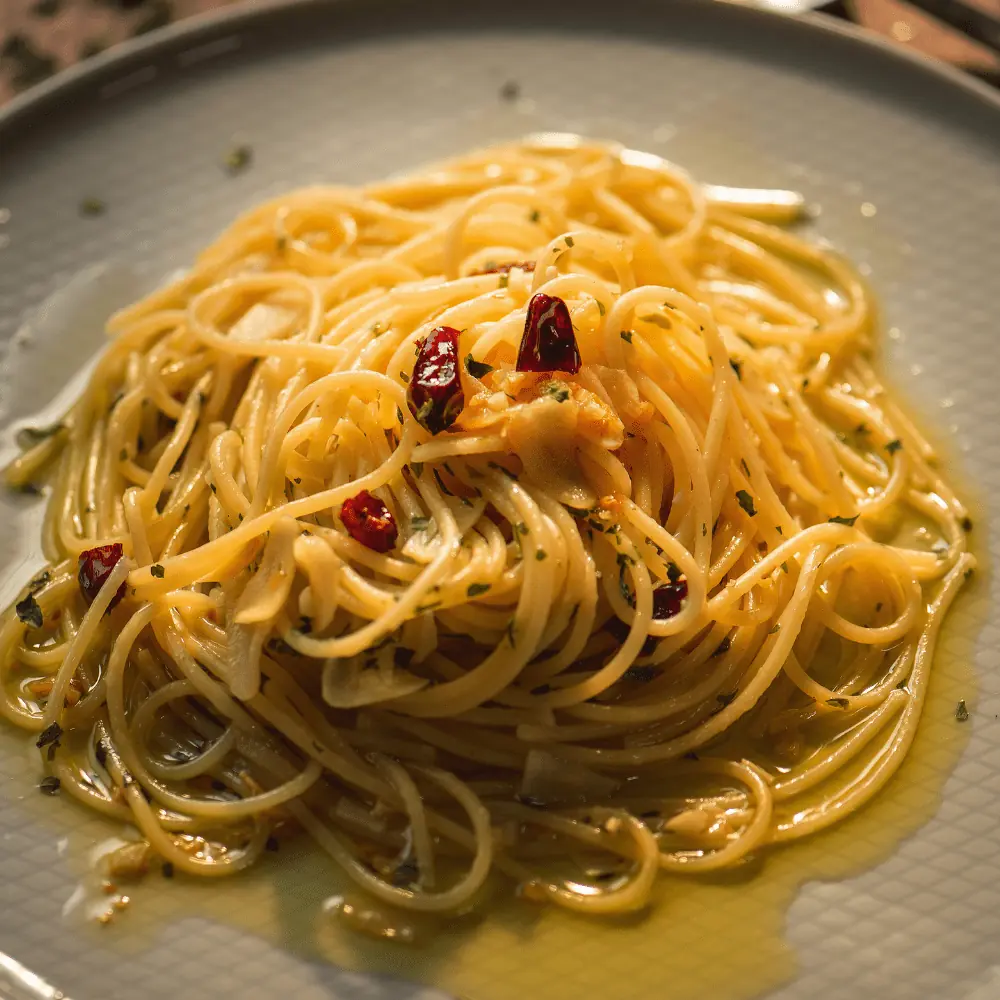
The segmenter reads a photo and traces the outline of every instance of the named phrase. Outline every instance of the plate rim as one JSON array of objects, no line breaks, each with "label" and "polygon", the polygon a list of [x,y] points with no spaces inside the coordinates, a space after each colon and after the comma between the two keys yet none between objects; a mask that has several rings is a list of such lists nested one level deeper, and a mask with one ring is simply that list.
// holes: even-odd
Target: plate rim
[{"label": "plate rim", "polygon": [[[312,11],[328,14],[335,29],[341,14],[359,6],[358,0],[259,0],[249,7],[229,8],[193,17],[126,42],[109,51],[70,68],[12,100],[6,108],[0,108],[0,145],[11,127],[29,126],[62,101],[78,101],[80,95],[140,69],[149,60],[171,57],[184,48],[223,39],[227,33],[243,30],[259,35],[271,19],[281,20],[294,11]],[[822,15],[790,15],[747,7],[735,0],[664,0],[660,21],[668,21],[674,14],[665,4],[672,2],[675,8],[704,11],[725,2],[727,10],[720,12],[734,24],[744,24],[766,34],[776,28],[789,26],[804,39],[827,40],[838,37],[846,41],[845,53],[853,49],[887,57],[893,66],[910,68],[926,81],[937,81],[943,91],[970,100],[992,121],[1000,122],[1000,94],[953,67],[897,46],[879,36]],[[180,74],[178,69],[165,74],[165,86],[174,86]],[[384,0],[387,8],[391,4],[400,8],[411,5],[405,0]],[[231,69],[224,64],[213,71],[224,77]],[[336,47],[339,42],[336,31],[332,31],[328,44]],[[115,116],[114,104],[96,113]],[[456,11],[462,4],[456,0],[446,0]],[[629,6],[642,7],[633,0],[629,0]],[[569,8],[573,0],[562,0]]]},{"label": "plate rim", "polygon": [[[192,44],[229,30],[257,27],[257,23],[281,16],[284,12],[314,9],[334,11],[368,5],[362,0],[255,0],[249,4],[203,12],[123,42],[103,52],[64,69],[9,101],[0,111],[0,140],[4,139],[14,126],[39,115],[45,108],[85,86],[153,56],[164,56],[179,45]],[[834,37],[863,48],[876,55],[906,66],[950,89],[960,91],[1000,117],[1000,91],[956,67],[894,43],[876,33],[820,13],[808,12],[803,14],[753,6],[742,0],[664,0],[659,9],[665,18],[668,6],[707,10],[711,7],[726,10],[726,16],[766,25],[782,23],[813,36]],[[463,0],[444,0],[457,11],[469,9]],[[401,6],[413,6],[408,0],[386,0]],[[639,7],[640,0],[619,0]],[[569,10],[572,0],[560,0]]]}]

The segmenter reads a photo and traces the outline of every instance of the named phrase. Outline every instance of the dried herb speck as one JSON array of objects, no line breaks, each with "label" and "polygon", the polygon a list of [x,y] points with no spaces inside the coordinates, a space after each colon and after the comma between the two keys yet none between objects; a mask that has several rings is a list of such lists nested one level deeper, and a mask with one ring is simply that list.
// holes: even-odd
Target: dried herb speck
[{"label": "dried herb speck", "polygon": [[33,594],[28,594],[24,599],[15,605],[15,610],[19,620],[33,628],[41,628],[43,623],[43,615],[40,607],[35,599]]},{"label": "dried herb speck", "polygon": [[96,197],[89,196],[82,198],[78,206],[80,215],[84,217],[96,217],[105,214],[107,207],[105,202],[101,199]]},{"label": "dried herb speck", "polygon": [[61,727],[58,723],[53,723],[43,730],[36,741],[36,747],[41,748],[57,743],[61,736],[63,731]]},{"label": "dried herb speck", "polygon": [[481,379],[494,370],[493,366],[485,363],[476,361],[470,353],[465,357],[465,366],[469,375],[478,379]]},{"label": "dried herb speck", "polygon": [[249,167],[253,158],[253,151],[251,147],[247,145],[237,145],[230,150],[225,159],[224,164],[226,169],[229,173],[234,175],[243,171]]},{"label": "dried herb speck", "polygon": [[61,782],[59,778],[55,776],[45,776],[39,784],[39,788],[42,793],[49,795],[55,795],[59,790]]},{"label": "dried herb speck", "polygon": [[966,704],[966,700],[962,699],[958,703],[956,708],[955,717],[958,722],[965,722],[971,717]]},{"label": "dried herb speck", "polygon": [[748,516],[753,517],[757,512],[754,505],[753,497],[745,490],[739,490],[735,494],[740,506]]}]

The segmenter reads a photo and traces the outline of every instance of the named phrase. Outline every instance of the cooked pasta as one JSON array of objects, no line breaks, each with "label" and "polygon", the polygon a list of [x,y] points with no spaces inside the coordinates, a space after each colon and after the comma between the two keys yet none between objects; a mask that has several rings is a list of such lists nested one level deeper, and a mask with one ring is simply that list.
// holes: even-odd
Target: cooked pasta
[{"label": "cooked pasta", "polygon": [[44,570],[5,614],[1,635],[4,716],[36,734],[46,767],[64,792],[139,829],[151,852],[185,873],[225,876],[255,863],[273,837],[307,834],[370,897],[401,910],[454,914],[482,904],[486,882],[507,884],[529,899],[597,915],[642,908],[660,871],[696,874],[736,865],[763,848],[822,830],[875,796],[906,755],[918,724],[940,622],[975,561],[966,550],[967,513],[936,467],[934,452],[881,383],[871,360],[875,317],[867,289],[841,257],[788,231],[800,204],[786,193],[703,186],[659,157],[564,136],[543,136],[441,163],[411,177],[363,187],[314,187],[279,197],[243,215],[178,279],[110,319],[111,340],[79,401],[6,470],[10,484],[48,483]]}]

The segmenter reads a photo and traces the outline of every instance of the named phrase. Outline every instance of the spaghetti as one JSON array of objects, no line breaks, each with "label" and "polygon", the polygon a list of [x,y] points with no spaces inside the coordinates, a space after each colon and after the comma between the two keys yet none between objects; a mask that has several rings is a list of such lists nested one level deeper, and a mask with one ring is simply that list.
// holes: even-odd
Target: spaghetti
[{"label": "spaghetti", "polygon": [[659,872],[698,873],[739,864],[759,848],[819,831],[870,800],[899,766],[916,732],[940,621],[973,565],[964,537],[967,512],[935,467],[933,451],[881,385],[871,363],[873,310],[864,286],[842,259],[781,229],[799,209],[784,193],[703,187],[660,158],[556,135],[468,155],[409,178],[360,188],[313,187],[270,201],[239,219],[182,277],[111,319],[112,341],[66,419],[7,469],[14,485],[49,474],[52,486],[43,538],[48,564],[0,626],[4,716],[37,734],[47,769],[65,791],[108,816],[134,822],[154,853],[184,872],[222,876],[254,864],[275,833],[304,829],[354,882],[383,903],[415,912],[459,913],[477,904],[496,873],[530,898],[597,915],[643,907]]}]

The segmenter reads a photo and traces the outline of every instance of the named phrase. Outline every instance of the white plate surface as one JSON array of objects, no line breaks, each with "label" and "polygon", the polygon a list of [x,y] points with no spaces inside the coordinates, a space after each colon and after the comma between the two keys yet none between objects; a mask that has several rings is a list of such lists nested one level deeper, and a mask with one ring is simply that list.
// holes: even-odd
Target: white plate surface
[{"label": "white plate surface", "polygon": [[[362,182],[475,146],[545,129],[581,132],[661,153],[714,182],[798,188],[822,210],[813,227],[868,270],[885,311],[887,369],[981,504],[975,536],[980,555],[1000,554],[992,529],[1000,505],[1000,102],[948,75],[837,30],[728,7],[682,2],[392,3],[286,3],[169,32],[53,84],[0,116],[0,210],[0,294],[0,343],[7,352],[0,381],[0,424],[15,423],[48,402],[100,344],[103,316],[185,262],[240,210],[283,189],[315,181]],[[847,879],[806,884],[787,913],[787,935],[800,961],[796,977],[770,994],[776,1000],[845,1000],[858,997],[994,1000],[1000,996],[1000,639],[997,585],[989,578],[962,601],[946,634],[940,659],[969,702],[973,718],[958,732],[953,702],[934,702],[925,727],[943,752],[972,736],[947,780],[931,765],[909,777],[944,793],[939,811],[876,867]],[[217,917],[247,897],[219,882],[215,911],[185,915],[183,905],[157,910],[154,889],[143,888],[143,913],[103,938],[61,914],[77,883],[85,846],[108,832],[65,802],[40,801],[36,765],[24,739],[2,732],[0,748],[0,947],[78,1000],[373,997],[395,1000],[423,995],[418,988],[344,972],[302,953],[295,938],[316,891],[279,898],[283,932],[252,934],[253,920]],[[0,512],[1,596],[6,600],[39,561],[21,499],[4,498]],[[231,144],[246,141],[254,148],[253,168],[234,178],[220,167]],[[76,206],[87,195],[107,200],[105,216],[81,219]],[[521,82],[521,99],[504,103],[497,92],[508,78]],[[625,975],[616,1000],[649,995]],[[549,992],[529,979],[524,1000]]]}]

